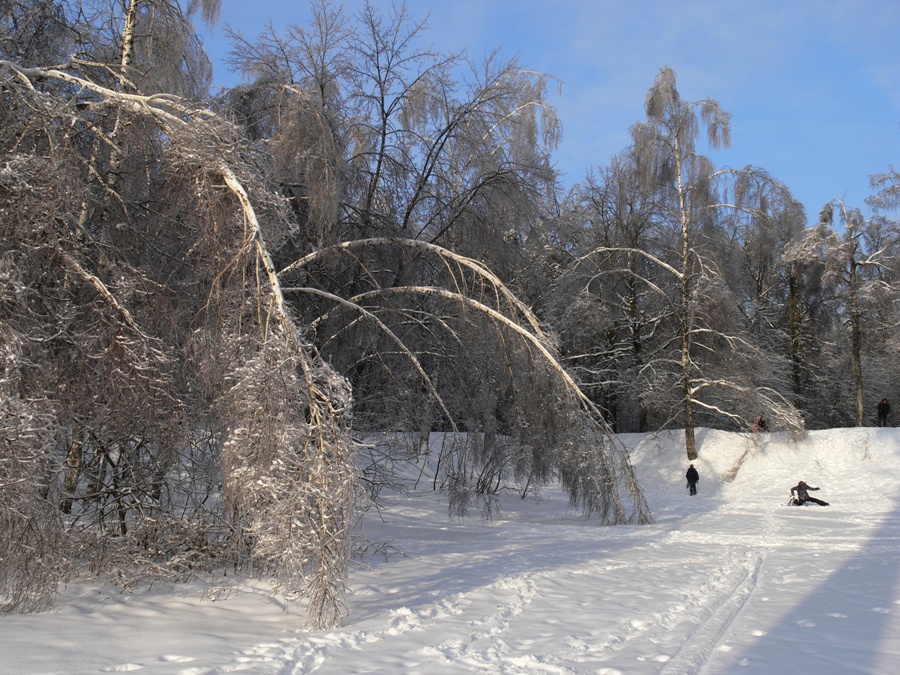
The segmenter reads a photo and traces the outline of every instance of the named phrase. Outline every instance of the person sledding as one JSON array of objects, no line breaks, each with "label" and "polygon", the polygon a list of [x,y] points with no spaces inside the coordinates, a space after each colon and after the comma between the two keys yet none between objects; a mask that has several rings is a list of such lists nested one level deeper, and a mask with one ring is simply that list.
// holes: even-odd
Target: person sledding
[{"label": "person sledding", "polygon": [[803,505],[810,502],[824,506],[829,506],[828,502],[823,501],[810,496],[807,492],[812,491],[817,491],[821,488],[810,486],[801,479],[798,484],[791,488],[792,504],[797,505]]}]

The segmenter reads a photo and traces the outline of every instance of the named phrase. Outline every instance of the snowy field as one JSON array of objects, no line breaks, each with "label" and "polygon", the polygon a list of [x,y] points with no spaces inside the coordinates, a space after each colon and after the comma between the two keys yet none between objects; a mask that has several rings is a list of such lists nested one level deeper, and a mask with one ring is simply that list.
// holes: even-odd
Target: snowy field
[{"label": "snowy field", "polygon": [[[365,524],[369,540],[390,544],[352,571],[349,622],[342,630],[304,633],[300,616],[288,614],[257,585],[214,601],[194,586],[129,594],[110,588],[77,585],[65,588],[52,613],[0,617],[0,673],[17,675],[128,672],[192,675],[230,673],[486,673],[707,674],[730,673],[900,674],[900,430],[871,428],[812,432],[796,442],[779,434],[750,435],[700,431],[699,495],[687,495],[682,435],[624,436],[656,522],[651,526],[600,527],[567,510],[566,497],[556,490],[545,489],[539,498],[504,497],[502,515],[490,523],[448,521],[444,500],[431,495],[396,499],[382,522],[373,516]],[[789,488],[804,478],[830,506],[787,507]]]}]

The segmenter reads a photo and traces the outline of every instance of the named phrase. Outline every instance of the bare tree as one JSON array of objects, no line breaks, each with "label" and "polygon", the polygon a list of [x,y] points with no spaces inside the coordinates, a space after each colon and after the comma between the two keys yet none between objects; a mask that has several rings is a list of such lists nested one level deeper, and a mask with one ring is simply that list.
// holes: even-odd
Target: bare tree
[{"label": "bare tree", "polygon": [[[34,398],[21,383],[28,375],[22,372],[32,367],[22,360],[22,343],[33,336],[18,334],[4,321],[0,326],[0,561],[0,613],[40,611],[48,607],[53,599],[60,574],[61,547],[59,543],[61,524],[51,499],[53,481],[52,448],[61,435],[52,404],[47,398]],[[13,257],[5,253],[0,259],[0,303],[5,310],[29,311]],[[0,170],[0,194],[4,193],[11,176]]]},{"label": "bare tree", "polygon": [[[775,218],[795,204],[783,188],[761,171],[752,168],[716,170],[710,160],[696,152],[695,144],[702,122],[714,147],[729,142],[730,118],[714,101],[686,102],[677,93],[673,71],[663,67],[646,97],[647,121],[632,128],[635,182],[649,207],[648,216],[653,235],[604,243],[583,255],[566,276],[594,267],[601,259],[595,288],[603,288],[599,275],[614,271],[658,295],[655,357],[644,368],[652,377],[646,402],[660,409],[676,386],[678,409],[663,425],[679,420],[683,424],[688,458],[697,458],[695,427],[698,412],[743,425],[755,409],[764,409],[790,427],[800,424],[799,417],[778,386],[754,381],[750,373],[765,372],[766,354],[742,328],[757,318],[741,310],[748,305],[736,299],[737,288],[728,278],[729,240],[746,239],[735,226],[741,218],[758,223]],[[622,203],[623,213],[612,218],[636,218],[630,203]]]},{"label": "bare tree", "polygon": [[[561,349],[585,389],[600,406],[618,431],[647,431],[651,420],[647,394],[652,390],[652,369],[645,368],[654,358],[655,345],[654,336],[671,314],[671,306],[651,291],[656,268],[636,250],[652,250],[658,234],[658,213],[653,201],[640,187],[633,162],[628,154],[615,157],[609,167],[598,174],[590,173],[584,185],[574,191],[563,211],[574,236],[564,236],[555,246],[574,255],[543,300],[546,314],[560,334]],[[577,259],[596,250],[606,251],[589,257],[578,263]]]},{"label": "bare tree", "polygon": [[[569,442],[541,397],[562,369],[540,351],[554,352],[542,328],[500,279],[514,279],[519,287],[528,286],[527,243],[542,218],[555,178],[548,156],[558,137],[558,123],[544,96],[552,79],[491,55],[479,66],[458,55],[442,55],[419,47],[425,22],[415,22],[404,5],[384,15],[367,4],[354,25],[324,3],[314,6],[311,30],[291,26],[280,36],[271,27],[253,43],[236,34],[233,63],[254,80],[231,99],[243,124],[273,141],[278,157],[304,159],[279,164],[278,174],[293,195],[305,195],[307,209],[298,209],[300,246],[316,250],[294,262],[287,261],[278,274],[288,286],[290,307],[312,327],[315,344],[354,386],[355,424],[364,431],[395,428],[440,429],[485,434],[485,445],[500,454],[479,450],[477,467],[462,457],[442,464],[454,504],[468,503],[468,486],[489,503],[494,468],[517,466],[516,472],[544,481],[560,463],[537,458],[542,452],[552,457]],[[344,222],[325,236],[315,221],[316,162],[346,170],[340,197]],[[315,133],[302,136],[289,127],[300,109],[313,111],[322,122]],[[512,326],[525,323],[542,348],[521,346]],[[500,456],[512,447],[489,440],[503,436],[519,440],[516,458]],[[547,384],[529,387],[529,377]]]},{"label": "bare tree", "polygon": [[[54,130],[57,155],[43,157],[33,118],[11,116],[4,130],[19,153],[12,156],[22,190],[15,194],[20,204],[36,210],[29,229],[21,227],[10,210],[5,211],[4,250],[19,250],[33,257],[26,269],[41,270],[40,256],[56,260],[61,283],[47,285],[50,277],[28,279],[23,285],[50,302],[49,290],[55,288],[53,316],[65,317],[78,296],[84,309],[65,332],[47,333],[53,326],[33,323],[40,315],[5,315],[4,321],[27,321],[22,328],[40,332],[45,342],[34,344],[28,358],[41,364],[57,353],[46,345],[67,340],[69,331],[77,330],[80,349],[64,349],[51,372],[57,379],[54,387],[37,376],[24,383],[33,390],[65,393],[63,420],[76,422],[78,446],[93,455],[87,462],[70,458],[70,468],[83,465],[86,491],[73,515],[97,514],[100,527],[110,518],[121,541],[139,544],[148,531],[144,518],[172,518],[155,507],[158,481],[180,449],[192,405],[214,405],[226,425],[225,447],[276,440],[280,444],[254,456],[262,463],[253,467],[264,479],[247,487],[241,479],[247,462],[226,463],[227,494],[235,509],[230,523],[235,536],[246,544],[232,550],[249,552],[258,569],[274,574],[284,592],[311,599],[310,625],[330,625],[340,620],[355,489],[353,445],[343,420],[347,411],[337,379],[302,339],[282,300],[268,246],[286,225],[281,200],[259,180],[229,125],[170,96],[145,96],[108,89],[63,69],[19,68],[7,63],[4,85],[16,103],[46,115],[41,134]],[[102,107],[115,107],[133,136],[119,138],[119,147],[128,147],[128,165],[151,167],[152,178],[140,192],[126,179],[107,193],[128,223],[126,229],[93,217],[83,226],[62,199],[41,201],[33,189],[52,156],[64,161],[51,175],[86,189],[94,160],[64,146],[64,130],[89,123],[93,107],[84,105],[85,96]],[[296,417],[279,431],[279,414],[263,417],[251,398],[236,406],[235,395],[220,397],[197,388],[201,372],[220,374],[205,381],[217,392],[227,381],[239,386],[255,356],[267,365],[270,354],[295,373],[296,388],[272,389],[273,410],[304,394]],[[296,494],[285,483],[299,479],[306,487],[308,525],[323,536],[292,541],[291,521],[268,521],[256,507],[271,515],[282,500]],[[131,206],[138,197],[153,202],[167,189],[170,200],[149,210]],[[37,92],[33,82],[60,83],[53,95]],[[111,366],[98,387],[96,359]],[[304,471],[282,470],[286,457],[294,457]],[[260,211],[243,185],[249,180],[260,200]],[[197,370],[179,373],[176,364],[192,364]],[[154,147],[163,137],[167,147],[160,156]],[[189,520],[194,512],[175,505]],[[196,347],[207,351],[184,359]],[[260,212],[270,221],[265,226],[257,219]],[[251,499],[245,490],[259,489]]]},{"label": "bare tree", "polygon": [[693,246],[693,240],[698,225],[698,213],[709,203],[707,190],[713,169],[708,159],[696,153],[694,145],[699,132],[698,110],[707,128],[709,143],[713,148],[730,145],[730,115],[721,110],[716,102],[709,99],[694,103],[682,101],[675,87],[675,74],[671,69],[662,68],[646,98],[647,122],[633,126],[632,132],[638,170],[644,175],[645,185],[661,188],[666,207],[681,231],[681,253],[676,266],[666,265],[680,285],[679,302],[680,368],[686,448],[688,459],[697,459],[694,424],[695,389],[691,351],[695,330],[694,293],[700,264]]},{"label": "bare tree", "polygon": [[875,209],[885,210],[896,209],[900,204],[900,174],[892,165],[886,173],[874,174],[870,176],[870,183],[872,188],[878,191],[866,200],[869,206]]},{"label": "bare tree", "polygon": [[834,291],[830,308],[833,316],[840,318],[848,330],[850,376],[853,394],[852,407],[856,424],[862,427],[865,423],[866,386],[864,360],[867,325],[877,331],[877,325],[884,325],[883,320],[873,320],[877,314],[877,298],[894,293],[890,281],[896,261],[897,233],[887,220],[876,216],[865,220],[859,209],[851,208],[839,200],[832,200],[820,212],[820,221],[817,226],[803,232],[790,247],[790,259],[799,264],[802,260],[805,265],[821,264],[821,283]]},{"label": "bare tree", "polygon": [[[58,575],[110,574],[126,585],[142,578],[184,579],[224,564],[275,578],[279,592],[309,605],[308,625],[322,629],[342,621],[350,537],[359,485],[356,449],[350,430],[350,383],[326,361],[374,326],[357,359],[383,365],[382,381],[416,382],[421,397],[407,399],[407,409],[429,397],[435,408],[427,422],[485,434],[480,453],[448,456],[444,475],[454,509],[475,494],[488,504],[496,479],[561,477],[575,504],[609,522],[645,522],[650,518],[624,449],[557,358],[552,340],[530,309],[484,263],[422,239],[455,236],[456,223],[485,217],[498,230],[523,213],[534,218],[539,201],[528,175],[552,179],[541,144],[529,141],[542,106],[542,79],[513,68],[489,68],[486,82],[475,83],[469,111],[446,99],[453,129],[437,144],[423,133],[437,125],[436,105],[452,91],[450,78],[423,93],[418,85],[443,76],[440,63],[429,62],[408,82],[403,68],[381,81],[399,102],[390,123],[403,143],[366,145],[374,154],[343,156],[356,121],[346,126],[324,59],[300,85],[272,84],[261,101],[288,100],[300,114],[290,127],[270,126],[254,138],[203,102],[193,103],[167,89],[192,96],[203,69],[179,68],[173,81],[152,70],[157,36],[140,28],[164,25],[191,38],[177,4],[147,0],[78,21],[79,56],[57,67],[0,60],[0,275],[0,331],[8,346],[3,353],[4,433],[24,442],[0,447],[11,472],[0,476],[0,515],[9,526],[0,537],[3,554],[23,536],[39,535],[41,546],[15,550],[17,570],[41,559],[32,576],[3,576],[0,602],[14,610],[45,606]],[[501,391],[485,382],[476,402],[431,375],[464,374],[478,345],[489,344],[492,355],[468,380],[495,374]],[[396,236],[398,223],[422,237],[339,242],[341,237],[377,222]],[[257,140],[279,134],[280,151],[273,158]],[[331,55],[327,40],[304,42],[309,54]],[[531,198],[527,210],[506,212],[513,195]],[[377,34],[411,38],[402,21]],[[345,230],[325,226],[342,203]],[[305,198],[316,221],[302,220]],[[58,557],[70,561],[70,570],[52,566]],[[297,259],[315,241],[321,248]],[[495,164],[478,159],[485,148]],[[371,13],[368,28],[382,30]],[[407,268],[392,266],[400,254]]]},{"label": "bare tree", "polygon": [[56,0],[8,0],[0,4],[0,57],[26,66],[41,65],[64,62],[68,56],[70,46],[77,36],[77,32],[68,15],[67,3]]},{"label": "bare tree", "polygon": [[[328,240],[315,241],[315,245],[372,236],[395,236],[424,239],[482,259],[501,275],[539,217],[547,195],[553,192],[555,178],[548,156],[558,140],[559,128],[553,108],[545,103],[546,89],[554,79],[491,55],[480,65],[455,54],[443,55],[419,47],[428,24],[415,21],[404,5],[385,15],[367,4],[354,23],[326,2],[312,5],[312,27],[288,26],[282,35],[270,27],[253,42],[233,32],[232,64],[253,80],[229,97],[235,114],[250,130],[274,142],[284,183],[313,214],[323,212],[334,223],[337,209],[319,210],[310,202],[321,174],[340,179],[341,227],[333,227]],[[314,148],[292,131],[289,121],[298,109],[314,110],[322,119],[321,143]]]}]

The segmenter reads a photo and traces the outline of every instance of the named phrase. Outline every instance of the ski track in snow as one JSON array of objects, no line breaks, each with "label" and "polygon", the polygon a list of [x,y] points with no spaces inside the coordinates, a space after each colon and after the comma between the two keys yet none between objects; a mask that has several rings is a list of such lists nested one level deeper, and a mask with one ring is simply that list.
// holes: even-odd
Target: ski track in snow
[{"label": "ski track in snow", "polygon": [[[266,660],[280,665],[272,671],[284,675],[328,671],[329,653],[333,650],[364,649],[382,641],[395,641],[398,649],[405,649],[403,638],[408,633],[430,630],[438,624],[447,627],[449,617],[454,617],[455,634],[409,654],[409,672],[446,671],[492,673],[566,673],[605,672],[611,675],[623,672],[615,668],[603,669],[601,664],[617,652],[638,648],[647,654],[637,660],[645,662],[643,671],[669,674],[703,672],[709,658],[720,645],[727,631],[755,591],[765,555],[757,550],[732,555],[713,570],[706,571],[704,582],[688,588],[686,596],[675,602],[654,604],[602,637],[595,630],[567,638],[554,649],[529,654],[520,639],[507,639],[506,632],[513,620],[527,612],[535,599],[543,596],[543,587],[561,574],[559,568],[551,572],[522,572],[506,574],[489,585],[445,598],[416,611],[404,607],[391,611],[380,629],[328,633],[315,637],[283,640],[280,644],[259,645],[256,654],[258,666]],[[566,574],[593,575],[598,586],[604,586],[604,575],[619,572],[634,573],[634,565],[603,562],[568,570]],[[681,569],[692,564],[690,558],[646,564],[642,571]],[[673,633],[681,636],[681,646],[672,654],[647,652],[648,647],[668,643]],[[478,613],[479,608],[490,605],[495,608],[491,614]],[[491,594],[494,603],[484,603],[482,595]]]},{"label": "ski track in snow", "polygon": [[[691,555],[690,546],[708,546],[712,535],[661,527],[657,541],[642,542],[608,557],[601,555],[586,564],[553,566],[549,570],[500,569],[491,583],[442,596],[419,608],[396,607],[367,622],[375,627],[327,632],[260,645],[242,654],[230,668],[219,668],[215,673],[235,672],[254,666],[255,671],[287,675],[340,672],[340,657],[333,665],[331,657],[345,650],[371,650],[403,654],[407,673],[452,672],[505,673],[602,673],[606,675],[649,673],[669,674],[722,672],[711,665],[719,653],[728,653],[730,637],[735,631],[759,636],[761,632],[738,626],[743,609],[757,598],[761,577],[767,573],[770,583],[799,583],[817,576],[804,573],[798,559],[782,556],[772,565],[768,554],[783,536],[778,530],[786,526],[769,512],[757,533],[714,534],[721,551],[728,551],[710,568],[708,553]],[[604,628],[585,626],[553,640],[553,626],[540,623],[540,603],[560,595],[560,579],[588,574],[598,589],[615,588],[618,574],[683,579],[680,595],[641,598],[629,620]],[[509,631],[515,621],[534,623],[533,640],[522,640],[523,630]],[[670,559],[661,561],[658,549],[642,564],[641,549],[657,549],[671,547]],[[859,550],[859,542],[851,538],[837,546],[851,553]],[[846,518],[849,528],[865,523],[865,515]],[[578,597],[558,597],[577,613]],[[210,675],[211,671],[187,669],[181,675]],[[430,633],[427,647],[418,646],[422,640],[413,633]],[[619,655],[627,653],[632,665],[624,669]],[[380,672],[376,660],[368,672]],[[809,545],[810,554],[815,556],[815,542]],[[787,517],[805,514],[787,510]]]},{"label": "ski track in snow", "polygon": [[659,672],[674,675],[681,673],[703,673],[710,656],[723,640],[728,629],[756,590],[760,573],[764,558],[762,554],[753,551],[728,569],[723,568],[723,575],[716,579],[711,594],[712,602],[708,603],[698,614],[702,617],[702,623],[694,629],[681,650],[667,662],[666,667]]}]

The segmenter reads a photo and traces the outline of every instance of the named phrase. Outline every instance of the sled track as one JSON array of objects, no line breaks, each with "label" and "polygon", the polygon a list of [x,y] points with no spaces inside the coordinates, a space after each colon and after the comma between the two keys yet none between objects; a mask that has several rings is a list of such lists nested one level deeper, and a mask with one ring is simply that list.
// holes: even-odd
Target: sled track
[{"label": "sled track", "polygon": [[[685,601],[665,607],[651,608],[640,617],[626,623],[599,643],[591,640],[571,640],[566,648],[544,655],[543,663],[558,665],[558,672],[587,672],[582,670],[571,670],[561,664],[568,662],[606,662],[611,654],[634,649],[635,645],[659,644],[662,636],[677,632],[687,633],[682,646],[674,655],[657,654],[661,673],[675,675],[704,672],[710,658],[723,641],[729,629],[757,588],[764,557],[759,551],[749,551],[741,556],[732,556],[711,574],[706,582],[696,587]],[[649,565],[647,569],[684,565],[680,563]],[[619,672],[614,668],[609,672]]]}]

